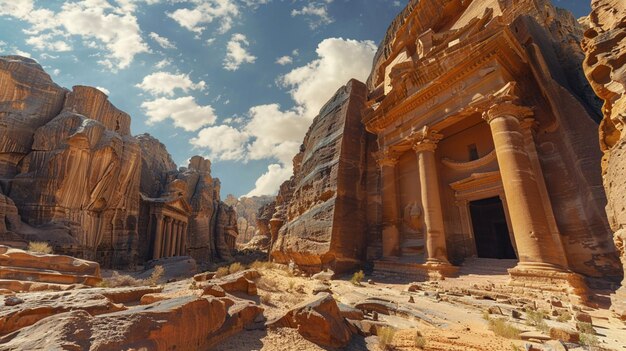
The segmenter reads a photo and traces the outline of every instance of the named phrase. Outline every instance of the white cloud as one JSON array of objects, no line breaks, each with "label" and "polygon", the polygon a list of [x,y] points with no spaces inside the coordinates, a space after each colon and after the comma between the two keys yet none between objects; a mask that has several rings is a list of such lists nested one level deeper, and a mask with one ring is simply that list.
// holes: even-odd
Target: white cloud
[{"label": "white cloud", "polygon": [[260,5],[264,5],[269,3],[272,0],[242,0],[243,3],[247,6],[255,8],[259,7]]},{"label": "white cloud", "polygon": [[227,53],[223,66],[226,70],[233,71],[237,70],[242,64],[247,63],[253,64],[256,60],[256,57],[252,55],[247,51],[247,47],[249,44],[245,35],[238,33],[232,35],[231,39],[227,45]]},{"label": "white cloud", "polygon": [[172,64],[172,60],[168,58],[165,58],[156,63],[154,67],[157,69],[161,69]]},{"label": "white cloud", "polygon": [[176,49],[176,47],[170,40],[166,38],[161,36],[154,32],[151,32],[149,35],[156,43],[164,49]]},{"label": "white cloud", "polygon": [[206,29],[206,24],[209,24],[216,20],[220,21],[220,26],[218,31],[223,34],[231,29],[234,18],[239,17],[239,9],[233,0],[192,0],[195,6],[191,8],[184,8],[178,9],[167,15],[177,22],[181,26],[193,32],[200,34]]},{"label": "white cloud", "polygon": [[292,63],[293,61],[292,57],[287,55],[280,57],[276,60],[276,62],[277,64],[282,65],[287,65]]},{"label": "white cloud", "polygon": [[[296,68],[278,79],[280,86],[288,88],[295,105],[292,109],[283,110],[278,104],[270,104],[255,106],[249,109],[247,121],[238,129],[224,125],[210,128],[208,132],[193,139],[192,144],[199,148],[206,148],[215,159],[272,159],[279,162],[269,166],[268,171],[257,180],[254,189],[247,195],[275,194],[280,184],[292,175],[292,159],[298,149],[310,124],[321,108],[341,86],[353,78],[365,80],[370,72],[372,59],[377,48],[372,41],[360,41],[337,38],[329,38],[320,43],[316,51],[318,58],[301,67]],[[229,141],[215,141],[218,131],[230,137]]]},{"label": "white cloud", "polygon": [[190,142],[195,148],[204,148],[210,150],[210,155],[208,156],[212,159],[231,160],[243,159],[245,153],[245,148],[243,147],[247,141],[249,137],[247,134],[227,125],[219,125],[221,126],[208,127],[201,130],[196,137],[191,139]]},{"label": "white cloud", "polygon": [[29,23],[31,27],[24,31],[28,36],[27,43],[37,50],[66,51],[71,48],[67,41],[71,36],[79,36],[84,43],[93,40],[100,42],[110,54],[109,58],[99,61],[99,63],[111,69],[122,69],[128,67],[138,53],[149,52],[148,47],[141,37],[141,32],[136,18],[132,12],[135,8],[131,0],[118,0],[116,7],[104,0],[86,0],[63,3],[58,12],[42,8],[35,8],[32,0],[0,0],[0,15],[12,16]]},{"label": "white cloud", "polygon": [[322,25],[326,25],[334,22],[334,19],[329,15],[328,10],[327,4],[331,3],[333,0],[327,0],[323,2],[312,2],[304,6],[300,9],[293,9],[291,13],[291,17],[300,16],[305,16],[308,22],[311,29],[314,29]]},{"label": "white cloud", "polygon": [[187,131],[195,131],[206,125],[214,124],[216,117],[213,109],[210,105],[205,106],[201,106],[197,104],[194,98],[189,96],[174,99],[164,98],[160,98],[150,101],[143,102],[141,106],[149,118],[147,124],[152,125],[158,122],[161,122],[169,118],[174,122],[174,126],[181,128]]},{"label": "white cloud", "polygon": [[190,90],[204,90],[207,84],[203,81],[195,83],[191,80],[188,74],[175,74],[159,71],[144,77],[143,81],[135,86],[155,96],[162,95],[173,96],[176,89],[180,89],[184,92],[188,92]]},{"label": "white cloud", "polygon": [[254,189],[249,192],[244,196],[248,197],[266,195],[276,195],[280,186],[283,182],[291,177],[292,173],[292,167],[278,164],[272,164],[268,166],[268,171],[262,175],[256,180]]},{"label": "white cloud", "polygon": [[58,76],[61,72],[60,69],[54,69],[52,73],[54,76]]},{"label": "white cloud", "polygon": [[103,87],[97,86],[96,85],[96,89],[100,90],[101,91],[107,95],[110,95],[110,91],[107,89]]},{"label": "white cloud", "polygon": [[290,93],[295,102],[304,109],[304,113],[309,119],[313,118],[336,90],[350,79],[354,78],[364,81],[367,77],[371,69],[372,60],[377,48],[373,41],[361,41],[339,38],[329,38],[322,41],[315,50],[319,58],[305,65],[294,69],[279,79],[279,83],[286,87],[290,88]]}]

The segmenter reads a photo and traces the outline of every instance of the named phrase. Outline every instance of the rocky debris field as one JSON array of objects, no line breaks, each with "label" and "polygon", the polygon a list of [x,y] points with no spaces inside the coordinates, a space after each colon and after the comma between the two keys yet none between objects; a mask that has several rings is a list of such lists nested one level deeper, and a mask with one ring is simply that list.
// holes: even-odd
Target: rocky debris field
[{"label": "rocky debris field", "polygon": [[38,287],[37,291],[28,291],[28,285],[17,285],[14,291],[5,288],[0,299],[0,350],[198,350],[458,350],[626,350],[626,325],[612,316],[599,298],[589,306],[574,305],[562,297],[524,294],[507,289],[507,275],[467,276],[434,282],[404,282],[392,275],[334,277],[333,271],[310,276],[290,266],[257,261],[247,265],[238,263],[194,275],[195,267],[192,259],[164,260],[144,273],[103,272],[103,279],[99,286],[74,285],[55,291]]}]

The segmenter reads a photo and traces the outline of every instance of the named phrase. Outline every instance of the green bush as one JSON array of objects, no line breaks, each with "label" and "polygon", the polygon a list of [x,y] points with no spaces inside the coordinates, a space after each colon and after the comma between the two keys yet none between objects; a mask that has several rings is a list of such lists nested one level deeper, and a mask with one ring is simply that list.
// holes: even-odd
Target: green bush
[{"label": "green bush", "polygon": [[355,272],[350,281],[351,281],[351,283],[355,285],[360,286],[362,281],[364,278],[364,272],[361,270],[357,272]]}]

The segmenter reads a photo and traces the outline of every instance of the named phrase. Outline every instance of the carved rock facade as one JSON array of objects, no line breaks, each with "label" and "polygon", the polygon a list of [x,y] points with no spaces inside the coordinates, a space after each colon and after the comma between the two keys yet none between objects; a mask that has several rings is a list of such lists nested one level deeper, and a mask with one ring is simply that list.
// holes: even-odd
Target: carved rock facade
[{"label": "carved rock facade", "polygon": [[[216,257],[228,258],[236,236],[236,220],[233,228],[231,210],[219,201],[219,181],[210,177],[210,161],[197,157],[192,159],[188,169],[178,171],[162,144],[147,135],[133,137],[130,132],[131,117],[112,105],[105,94],[95,88],[78,86],[69,91],[56,85],[35,61],[17,56],[0,57],[0,165],[1,188],[0,215],[4,226],[0,228],[0,238],[3,243],[23,246],[29,241],[48,241],[58,252],[95,260],[106,266],[127,267],[153,258],[157,221],[150,221],[150,211],[145,212],[146,203],[155,198],[156,207],[170,209],[178,215],[167,230],[163,227],[162,249],[158,257],[191,254],[199,261],[208,261]],[[164,246],[167,239],[169,245],[167,254]],[[146,242],[150,243],[151,253],[147,247]]]},{"label": "carved rock facade", "polygon": [[[584,70],[594,90],[600,98],[604,100],[604,105],[602,110],[604,117],[600,125],[599,131],[601,148],[604,153],[602,168],[603,181],[608,200],[608,204],[606,208],[610,226],[614,233],[614,241],[621,255],[622,265],[626,268],[626,212],[624,208],[626,204],[626,184],[623,180],[626,167],[626,140],[624,131],[626,116],[626,3],[619,0],[593,0],[592,5],[592,11],[586,22],[589,27],[585,32],[583,43],[583,47],[587,54],[584,64]],[[622,319],[626,320],[626,279],[621,287],[613,297],[613,309]]]},{"label": "carved rock facade", "polygon": [[[373,69],[367,83],[368,93],[366,105],[353,131],[345,130],[347,124],[325,124],[325,111],[315,120],[294,163],[294,177],[282,186],[271,223],[276,224],[273,256],[280,261],[293,260],[300,265],[320,267],[342,257],[375,261],[375,270],[435,277],[449,275],[468,257],[510,259],[518,262],[510,272],[513,285],[565,291],[586,299],[584,276],[621,280],[622,271],[603,208],[606,202],[599,170],[601,154],[597,141],[598,102],[586,81],[581,65],[584,57],[579,45],[583,29],[568,11],[557,9],[547,0],[412,0],[391,26],[374,60]],[[365,196],[365,207],[357,206],[347,213],[336,206],[327,211],[335,216],[323,216],[322,208],[333,195],[349,194],[350,201]],[[337,135],[354,150],[348,156],[339,147],[318,151],[316,145],[325,145]],[[339,184],[342,164],[355,171],[348,186]],[[341,227],[336,220],[350,212],[352,228]],[[325,179],[338,179],[330,188],[326,187]],[[366,150],[362,158],[358,158],[360,146]],[[351,243],[333,248],[332,243]],[[338,171],[328,165],[339,164]],[[346,121],[356,118],[349,114]]]}]

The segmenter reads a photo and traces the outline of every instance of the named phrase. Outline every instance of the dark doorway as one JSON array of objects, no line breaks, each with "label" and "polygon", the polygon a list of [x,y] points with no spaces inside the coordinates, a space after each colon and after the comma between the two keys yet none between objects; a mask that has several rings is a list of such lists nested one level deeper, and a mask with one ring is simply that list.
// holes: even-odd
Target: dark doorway
[{"label": "dark doorway", "polygon": [[494,197],[470,202],[469,204],[478,258],[514,259],[517,258],[511,242],[503,206],[502,202],[499,197]]}]

